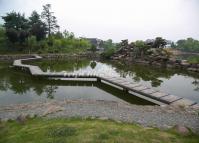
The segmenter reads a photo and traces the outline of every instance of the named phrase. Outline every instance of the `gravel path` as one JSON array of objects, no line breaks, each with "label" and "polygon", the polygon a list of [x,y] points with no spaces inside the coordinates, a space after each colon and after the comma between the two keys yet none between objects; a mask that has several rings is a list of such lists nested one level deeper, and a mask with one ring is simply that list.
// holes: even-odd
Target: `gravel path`
[{"label": "gravel path", "polygon": [[112,119],[118,121],[126,122],[133,123],[131,122],[142,124],[140,125],[146,126],[162,128],[170,128],[177,124],[185,126],[190,128],[194,132],[199,134],[199,111],[195,109],[189,108],[176,107],[168,106],[150,106],[132,105],[125,102],[103,101],[99,100],[95,101],[91,100],[66,100],[64,101],[52,101],[44,103],[32,103],[16,105],[4,106],[0,106],[0,116],[1,120],[15,119],[21,115],[28,115],[33,116],[35,115],[49,118],[62,117],[87,117],[105,119]]}]

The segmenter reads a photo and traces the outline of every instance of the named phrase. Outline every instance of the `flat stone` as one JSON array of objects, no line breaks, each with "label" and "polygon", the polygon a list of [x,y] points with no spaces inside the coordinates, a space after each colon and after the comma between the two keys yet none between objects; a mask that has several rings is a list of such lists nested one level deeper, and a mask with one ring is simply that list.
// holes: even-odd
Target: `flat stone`
[{"label": "flat stone", "polygon": [[181,99],[181,97],[178,97],[174,95],[169,95],[167,96],[161,97],[161,100],[163,100],[169,103],[171,103],[177,100]]},{"label": "flat stone", "polygon": [[157,98],[160,98],[164,96],[165,96],[169,95],[166,93],[160,92],[156,92],[149,95]]},{"label": "flat stone", "polygon": [[144,90],[141,92],[148,94],[154,93],[159,91],[157,91],[149,88]]},{"label": "flat stone", "polygon": [[137,85],[135,86],[139,86],[139,84],[137,84],[129,82],[124,82],[126,83],[122,83],[123,86],[128,88],[132,88],[132,86]]},{"label": "flat stone", "polygon": [[190,134],[190,132],[188,128],[182,125],[176,125],[175,127],[174,125],[174,130],[178,133],[185,136]]},{"label": "flat stone", "polygon": [[136,86],[138,87],[134,87],[133,89],[139,91],[141,91],[145,89],[148,89],[148,87],[142,86]]},{"label": "flat stone", "polygon": [[192,101],[188,99],[182,98],[184,99],[181,99],[172,103],[172,105],[183,106],[190,106],[194,104],[195,102]]},{"label": "flat stone", "polygon": [[116,79],[116,77],[102,77],[102,79],[110,81],[112,81]]},{"label": "flat stone", "polygon": [[39,67],[35,66],[36,67],[31,67],[29,68],[32,75],[42,74],[43,72]]},{"label": "flat stone", "polygon": [[125,79],[117,78],[115,79],[111,79],[111,81],[115,81],[114,82],[116,81],[125,82],[127,81]]},{"label": "flat stone", "polygon": [[43,116],[45,116],[49,114],[51,114],[57,112],[65,110],[64,109],[64,108],[60,106],[50,105],[51,106],[47,107],[48,108],[44,111]]},{"label": "flat stone", "polygon": [[134,84],[126,85],[127,87],[132,88],[137,87],[142,85],[137,83],[136,83]]}]

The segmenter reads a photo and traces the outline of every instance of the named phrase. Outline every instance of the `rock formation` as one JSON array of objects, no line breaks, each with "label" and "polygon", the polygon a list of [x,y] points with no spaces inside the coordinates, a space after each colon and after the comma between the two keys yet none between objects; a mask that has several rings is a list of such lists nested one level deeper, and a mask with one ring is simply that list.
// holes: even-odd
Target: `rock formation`
[{"label": "rock formation", "polygon": [[130,59],[132,55],[133,47],[133,45],[128,44],[128,40],[126,39],[127,40],[122,40],[121,44],[120,42],[121,48],[111,57],[113,60],[124,59]]}]

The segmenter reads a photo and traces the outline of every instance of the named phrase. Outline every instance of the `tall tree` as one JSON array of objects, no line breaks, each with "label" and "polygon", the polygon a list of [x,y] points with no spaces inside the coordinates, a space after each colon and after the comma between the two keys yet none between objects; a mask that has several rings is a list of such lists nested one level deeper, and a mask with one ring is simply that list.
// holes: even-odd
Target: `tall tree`
[{"label": "tall tree", "polygon": [[7,12],[6,16],[2,16],[2,19],[5,21],[4,26],[6,29],[6,34],[9,40],[14,43],[14,42],[18,42],[22,43],[26,41],[25,40],[28,36],[28,28],[29,30],[28,20],[26,19],[24,14],[17,13],[13,11],[14,12],[8,13]]},{"label": "tall tree", "polygon": [[35,11],[34,10],[29,18],[30,32],[30,34],[36,36],[37,41],[44,39],[46,35],[47,31],[45,23],[43,22],[42,21],[39,14]]},{"label": "tall tree", "polygon": [[41,16],[44,20],[46,25],[47,25],[47,29],[48,35],[49,37],[51,34],[59,29],[59,26],[57,24],[57,20],[55,16],[53,14],[55,13],[51,11],[51,5],[49,4],[47,4],[43,6],[43,11],[41,15]]}]

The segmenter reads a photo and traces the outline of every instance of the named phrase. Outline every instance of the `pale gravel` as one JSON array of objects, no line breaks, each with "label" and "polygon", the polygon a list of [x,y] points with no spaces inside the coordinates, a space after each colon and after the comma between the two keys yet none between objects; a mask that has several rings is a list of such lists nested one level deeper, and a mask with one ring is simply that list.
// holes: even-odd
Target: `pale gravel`
[{"label": "pale gravel", "polygon": [[199,134],[199,112],[197,109],[168,106],[150,106],[134,105],[124,102],[105,101],[99,100],[72,100],[58,101],[52,100],[54,101],[50,101],[42,103],[41,102],[24,104],[13,105],[5,106],[0,106],[0,120],[16,119],[18,116],[22,115],[26,116],[27,115],[32,116],[36,115],[40,117],[51,118],[57,118],[62,117],[66,118],[71,117],[83,117],[83,118],[87,117],[103,119],[110,119],[118,121],[126,122],[131,123],[137,123],[149,127],[156,127],[162,129],[167,129],[172,127],[176,125],[180,125],[185,126],[191,129],[195,133]]}]

